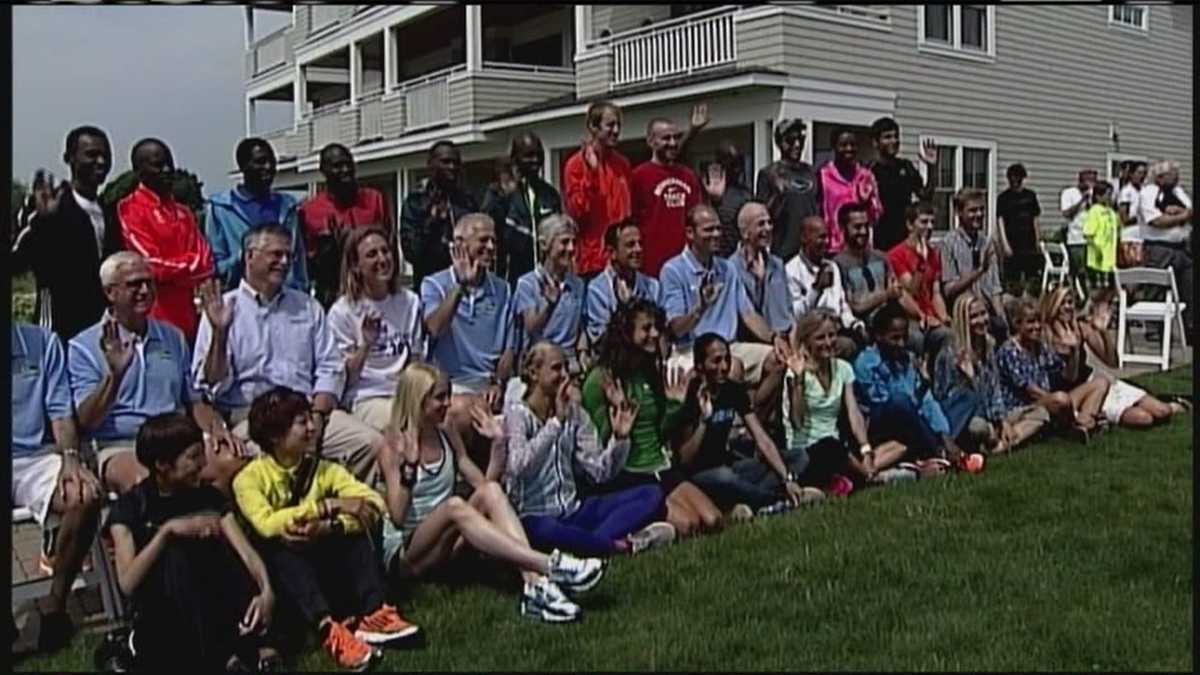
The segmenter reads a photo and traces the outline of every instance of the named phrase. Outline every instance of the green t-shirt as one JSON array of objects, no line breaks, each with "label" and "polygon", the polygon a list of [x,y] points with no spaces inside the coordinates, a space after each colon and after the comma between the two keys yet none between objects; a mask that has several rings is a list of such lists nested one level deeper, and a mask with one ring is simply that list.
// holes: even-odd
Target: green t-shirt
[{"label": "green t-shirt", "polygon": [[804,393],[807,413],[802,426],[794,429],[790,422],[790,392],[792,387],[797,386],[796,376],[789,371],[787,375],[789,395],[784,398],[784,413],[788,423],[788,447],[797,450],[806,448],[826,437],[839,438],[839,432],[837,426],[841,410],[844,387],[854,381],[854,370],[847,361],[835,358],[833,363],[829,390],[824,389],[814,373],[805,372]]},{"label": "green t-shirt", "polygon": [[[668,427],[667,421],[676,415],[681,406],[679,402],[669,400],[664,394],[655,392],[646,378],[640,374],[623,382],[626,398],[640,406],[630,434],[631,447],[624,469],[639,473],[663,470],[671,466],[670,453],[666,447],[663,429]],[[611,433],[607,401],[603,391],[602,383],[605,369],[596,366],[587,375],[582,390],[582,404],[596,426],[602,445],[606,444]]]},{"label": "green t-shirt", "polygon": [[1116,211],[1103,204],[1095,204],[1087,210],[1083,224],[1083,234],[1087,241],[1086,266],[1090,269],[1104,273],[1112,272],[1116,267],[1117,245],[1121,229]]}]

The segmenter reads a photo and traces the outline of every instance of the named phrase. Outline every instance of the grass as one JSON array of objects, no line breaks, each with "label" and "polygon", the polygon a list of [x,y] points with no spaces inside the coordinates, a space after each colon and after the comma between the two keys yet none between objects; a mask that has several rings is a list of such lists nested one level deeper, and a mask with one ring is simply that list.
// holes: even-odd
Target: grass
[{"label": "grass", "polygon": [[[1115,430],[1085,446],[1049,439],[993,463],[982,476],[957,476],[868,491],[847,500],[749,524],[632,559],[615,560],[602,584],[582,602],[586,615],[581,625],[540,625],[517,616],[515,580],[505,588],[483,583],[460,586],[427,583],[407,591],[402,609],[425,630],[429,645],[419,650],[389,652],[375,670],[1041,670],[1102,671],[1192,670],[1192,420],[1181,416],[1169,425],[1145,432]],[[58,656],[26,660],[20,667],[67,671],[89,666],[96,637],[87,635]],[[1140,379],[1159,392],[1191,392],[1191,367]],[[324,670],[332,666],[323,653],[310,649],[294,664],[300,670]]]}]

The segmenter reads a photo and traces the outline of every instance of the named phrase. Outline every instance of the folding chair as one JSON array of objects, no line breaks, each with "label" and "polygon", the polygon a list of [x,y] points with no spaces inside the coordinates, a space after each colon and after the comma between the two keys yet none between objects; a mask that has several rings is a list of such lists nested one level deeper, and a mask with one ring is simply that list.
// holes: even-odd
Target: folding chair
[{"label": "folding chair", "polygon": [[[1122,368],[1126,362],[1158,364],[1163,372],[1169,368],[1172,337],[1172,322],[1176,324],[1183,349],[1187,348],[1186,335],[1181,313],[1186,309],[1186,303],[1177,302],[1178,294],[1173,268],[1169,267],[1165,269],[1144,267],[1117,269],[1115,273],[1119,302],[1118,327],[1118,354],[1119,364]],[[1163,325],[1161,353],[1157,355],[1137,354],[1126,350],[1127,324],[1129,319],[1144,321],[1161,321]],[[1164,301],[1136,301],[1131,304],[1128,297],[1129,288],[1140,285],[1164,287],[1167,292]]]},{"label": "folding chair", "polygon": [[[1048,290],[1064,283],[1070,273],[1070,265],[1069,256],[1066,246],[1059,242],[1039,242],[1039,247],[1044,259],[1044,265],[1042,279],[1041,294],[1045,294]],[[1080,300],[1085,300],[1085,295],[1077,278],[1072,278],[1072,286]],[[1050,281],[1053,275],[1058,276],[1054,282]]]},{"label": "folding chair", "polygon": [[[94,539],[90,551],[92,558],[92,569],[80,572],[72,586],[72,591],[94,586],[99,588],[105,616],[109,620],[120,620],[124,613],[115,573],[105,552],[98,534]],[[52,576],[43,576],[14,583],[12,587],[12,598],[13,608],[28,600],[35,600],[48,594],[52,584]],[[23,507],[12,509],[12,528],[29,526],[37,527],[37,523],[30,511]]]}]

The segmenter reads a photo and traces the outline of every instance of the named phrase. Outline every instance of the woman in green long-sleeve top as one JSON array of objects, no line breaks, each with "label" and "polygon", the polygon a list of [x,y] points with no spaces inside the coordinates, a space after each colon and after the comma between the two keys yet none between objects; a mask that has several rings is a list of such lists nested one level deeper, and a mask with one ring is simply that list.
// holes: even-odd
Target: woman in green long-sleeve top
[{"label": "woman in green long-sleeve top", "polygon": [[611,432],[607,407],[626,398],[637,407],[637,415],[630,434],[631,448],[623,470],[613,479],[595,488],[600,492],[609,492],[645,484],[658,484],[666,495],[667,521],[675,527],[679,536],[685,536],[701,529],[714,529],[720,526],[723,515],[710,499],[672,465],[672,457],[664,437],[664,429],[672,427],[667,421],[679,411],[686,393],[688,380],[681,368],[671,373],[664,373],[661,336],[665,327],[665,316],[654,303],[639,298],[620,305],[613,315],[599,348],[598,364],[590,370],[583,385],[582,402],[598,431],[601,443],[606,443]]}]

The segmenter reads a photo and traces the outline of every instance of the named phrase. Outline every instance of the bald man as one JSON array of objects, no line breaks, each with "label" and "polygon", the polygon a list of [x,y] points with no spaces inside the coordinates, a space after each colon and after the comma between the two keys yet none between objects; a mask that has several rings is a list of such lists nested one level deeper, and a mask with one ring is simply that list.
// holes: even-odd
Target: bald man
[{"label": "bald man", "polygon": [[[766,205],[757,201],[746,201],[737,212],[736,221],[739,234],[739,244],[730,259],[738,273],[754,308],[766,321],[771,330],[781,333],[789,332],[793,322],[792,301],[783,260],[770,253],[773,231],[773,223]],[[743,326],[740,333],[749,333]]]},{"label": "bald man", "polygon": [[840,329],[836,347],[840,358],[850,359],[857,350],[857,344],[866,343],[865,323],[855,316],[848,302],[838,266],[829,257],[829,230],[823,218],[812,214],[801,221],[800,250],[786,265],[786,274],[793,301],[793,313],[797,319],[817,307],[825,308],[838,316]]}]

